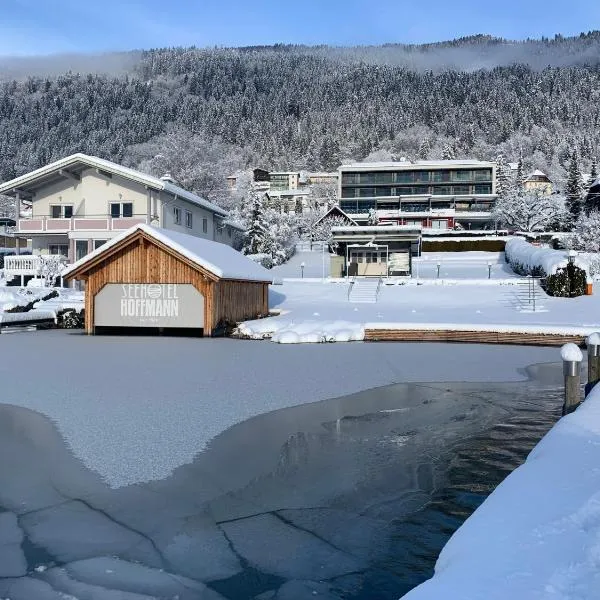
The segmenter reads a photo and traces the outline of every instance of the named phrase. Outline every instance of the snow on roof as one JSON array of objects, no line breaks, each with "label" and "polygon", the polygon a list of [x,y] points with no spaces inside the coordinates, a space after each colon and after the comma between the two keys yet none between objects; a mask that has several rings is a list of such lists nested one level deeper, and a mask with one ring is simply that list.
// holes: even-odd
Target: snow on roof
[{"label": "snow on roof", "polygon": [[352,169],[389,169],[424,166],[431,167],[437,167],[441,168],[451,166],[459,166],[470,167],[475,166],[492,167],[493,163],[486,161],[481,161],[473,159],[457,159],[453,160],[440,160],[394,161],[361,162],[342,165],[339,169],[340,171]]},{"label": "snow on roof", "polygon": [[137,231],[142,231],[152,238],[160,242],[221,279],[232,279],[267,282],[272,283],[272,276],[266,269],[226,244],[220,243],[179,232],[163,229],[143,224],[138,224],[116,236],[94,251],[67,267],[61,276],[66,277],[111,248]]},{"label": "snow on roof", "polygon": [[547,175],[545,173],[538,169],[536,169],[529,175],[530,177],[533,176],[540,176],[547,177]]},{"label": "snow on roof", "polygon": [[336,213],[340,214],[344,217],[350,222],[355,225],[357,225],[356,221],[352,218],[344,211],[340,208],[338,204],[335,204],[323,215],[318,219],[314,222],[313,226],[317,225],[332,213]]},{"label": "snow on roof", "polygon": [[112,173],[122,177],[148,186],[157,190],[163,190],[204,208],[218,215],[227,216],[227,212],[216,205],[170,182],[112,162],[101,158],[81,153],[76,153],[42,167],[0,185],[0,194],[7,193],[14,189],[31,183],[40,178],[47,176],[78,163]]},{"label": "snow on roof", "polygon": [[393,232],[404,233],[409,232],[420,233],[422,229],[421,226],[413,225],[393,225],[395,226],[387,225],[369,225],[365,226],[335,226],[331,228],[332,233],[343,233],[366,234],[380,234],[384,235]]}]

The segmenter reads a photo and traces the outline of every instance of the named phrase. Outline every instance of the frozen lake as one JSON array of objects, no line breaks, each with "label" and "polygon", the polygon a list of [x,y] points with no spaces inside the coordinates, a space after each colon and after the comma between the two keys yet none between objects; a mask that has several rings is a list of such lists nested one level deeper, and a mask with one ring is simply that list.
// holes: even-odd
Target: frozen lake
[{"label": "frozen lake", "polygon": [[[449,536],[526,454],[559,417],[561,404],[561,364],[525,368],[534,357],[552,357],[556,350],[463,346],[359,344],[352,346],[313,346],[322,369],[305,362],[313,384],[325,381],[323,367],[337,365],[337,377],[366,360],[376,374],[385,352],[404,358],[414,377],[423,373],[414,366],[426,350],[439,357],[452,351],[455,383],[401,383],[314,402],[257,413],[213,436],[203,451],[162,478],[115,487],[85,464],[60,432],[61,419],[51,420],[36,411],[8,404],[0,405],[0,454],[11,459],[0,461],[0,596],[18,600],[63,600],[65,596],[121,600],[141,600],[150,598],[292,600],[307,598],[370,600],[394,600],[431,575],[435,558]],[[207,371],[203,348],[212,348],[212,356],[236,355],[239,348],[280,348],[274,345],[242,342],[195,344],[196,340],[77,338],[109,352],[112,343],[121,345],[134,371],[146,370],[145,389],[153,383],[156,355],[169,348],[173,394],[162,397],[165,414],[184,412],[204,444],[203,422],[185,401],[173,351],[181,341],[197,362],[196,380]],[[158,439],[149,462],[171,452],[170,428],[145,431],[150,422],[141,415],[136,440]],[[70,389],[70,379],[63,375],[37,391],[48,401],[58,389]],[[486,383],[458,383],[468,361]],[[133,388],[120,391],[118,375],[111,379],[121,404],[133,400]],[[103,423],[80,422],[90,441]],[[300,387],[290,377],[288,391],[301,400]],[[143,362],[133,351],[140,344],[149,348]],[[273,403],[280,392],[276,373],[271,383]],[[235,371],[251,387],[248,372],[238,365]],[[102,409],[120,417],[112,402],[103,402]],[[18,346],[29,334],[6,337]],[[84,390],[80,375],[72,380],[78,391]],[[304,357],[303,353],[286,353],[287,360]],[[116,433],[102,432],[108,445]],[[131,406],[121,416],[133,421]],[[492,384],[493,377],[513,382]],[[90,402],[89,390],[78,399]],[[278,369],[273,353],[270,369]]]}]

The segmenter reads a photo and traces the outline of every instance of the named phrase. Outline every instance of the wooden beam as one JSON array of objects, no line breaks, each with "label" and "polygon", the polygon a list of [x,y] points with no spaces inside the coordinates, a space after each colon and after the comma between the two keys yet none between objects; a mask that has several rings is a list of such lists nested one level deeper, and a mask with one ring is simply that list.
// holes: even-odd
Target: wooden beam
[{"label": "wooden beam", "polygon": [[81,181],[81,176],[77,174],[71,172],[65,169],[59,169],[59,174],[64,177],[71,179],[77,182]]},{"label": "wooden beam", "polygon": [[106,171],[96,168],[95,171],[97,174],[108,179],[112,179],[112,174]]},{"label": "wooden beam", "polygon": [[14,188],[10,191],[21,198],[19,199],[31,199],[33,198],[35,194],[34,192],[30,192],[19,188]]}]

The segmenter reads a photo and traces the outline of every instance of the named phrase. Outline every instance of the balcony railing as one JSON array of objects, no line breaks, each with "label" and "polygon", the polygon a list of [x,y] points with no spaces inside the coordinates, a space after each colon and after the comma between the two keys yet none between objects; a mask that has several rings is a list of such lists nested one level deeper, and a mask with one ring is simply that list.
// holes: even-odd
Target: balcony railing
[{"label": "balcony railing", "polygon": [[146,215],[138,215],[130,217],[112,217],[104,215],[89,215],[91,216],[66,218],[53,218],[44,216],[19,219],[17,225],[17,233],[25,234],[28,233],[67,233],[73,231],[111,231],[127,229],[132,226],[139,223],[145,223],[147,219]]},{"label": "balcony railing", "polygon": [[60,271],[68,262],[67,256],[59,255],[18,255],[14,256],[6,256],[4,259],[4,277],[9,280],[16,276],[26,276],[30,275],[37,276],[43,275],[46,264],[53,263],[57,263]]}]

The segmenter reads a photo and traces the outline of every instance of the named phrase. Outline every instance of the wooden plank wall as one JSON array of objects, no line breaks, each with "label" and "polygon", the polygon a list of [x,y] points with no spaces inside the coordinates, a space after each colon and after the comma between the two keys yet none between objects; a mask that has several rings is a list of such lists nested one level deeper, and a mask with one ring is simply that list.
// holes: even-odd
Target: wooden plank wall
[{"label": "wooden plank wall", "polygon": [[203,294],[205,299],[205,320],[204,335],[210,335],[214,326],[213,291],[214,282],[189,265],[144,239],[140,238],[106,259],[89,271],[86,284],[85,305],[85,328],[88,333],[93,333],[94,315],[94,297],[106,283],[170,283],[193,284],[199,292]]},{"label": "wooden plank wall", "polygon": [[571,342],[581,346],[585,340],[585,336],[554,334],[522,333],[510,332],[443,330],[429,330],[391,329],[387,330],[371,329],[365,329],[365,341],[438,342],[452,342],[498,344],[510,344],[544,346],[561,346],[566,343]]},{"label": "wooden plank wall", "polygon": [[256,318],[260,315],[266,316],[268,312],[268,283],[224,280],[215,283],[214,304],[214,326],[220,321],[235,322]]}]

